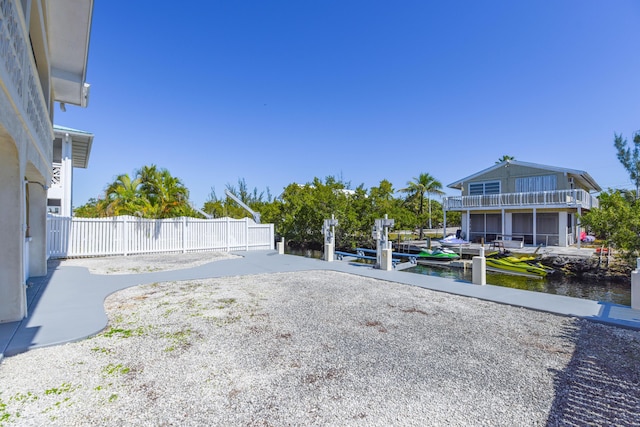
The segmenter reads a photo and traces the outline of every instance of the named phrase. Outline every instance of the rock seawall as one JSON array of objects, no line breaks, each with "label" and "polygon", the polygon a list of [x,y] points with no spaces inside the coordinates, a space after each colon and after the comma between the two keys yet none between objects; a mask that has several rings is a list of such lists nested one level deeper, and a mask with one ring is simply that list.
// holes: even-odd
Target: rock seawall
[{"label": "rock seawall", "polygon": [[618,260],[614,257],[596,257],[598,256],[585,257],[547,254],[542,256],[541,263],[556,270],[556,274],[561,274],[570,277],[577,277],[592,281],[596,281],[600,280],[618,283],[630,283],[632,268],[628,265]]}]

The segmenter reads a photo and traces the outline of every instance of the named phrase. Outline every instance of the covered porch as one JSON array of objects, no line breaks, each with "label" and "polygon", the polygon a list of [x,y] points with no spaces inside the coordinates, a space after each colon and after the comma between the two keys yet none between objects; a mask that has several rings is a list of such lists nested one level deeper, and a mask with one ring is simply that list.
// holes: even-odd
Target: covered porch
[{"label": "covered porch", "polygon": [[499,240],[514,240],[521,241],[525,245],[532,245],[555,246],[564,247],[574,245],[580,246],[580,226],[578,222],[580,210],[569,210],[553,211],[535,208],[528,210],[511,210],[505,209],[490,211],[466,210],[462,216],[462,230],[468,240],[474,243],[489,243]]}]

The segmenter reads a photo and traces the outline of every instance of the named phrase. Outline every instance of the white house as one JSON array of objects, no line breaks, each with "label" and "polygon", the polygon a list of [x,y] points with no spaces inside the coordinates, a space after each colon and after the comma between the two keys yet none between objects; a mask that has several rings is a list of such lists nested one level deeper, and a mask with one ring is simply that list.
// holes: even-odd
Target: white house
[{"label": "white house", "polygon": [[72,216],[72,202],[73,168],[87,168],[92,145],[94,137],[92,133],[60,126],[54,125],[53,159],[52,178],[47,194],[47,212],[61,215],[67,217]]},{"label": "white house", "polygon": [[93,6],[93,0],[0,0],[0,184],[0,305],[0,322],[18,321],[27,315],[26,292],[26,279],[29,275],[38,276],[46,274],[46,225],[47,189],[52,178],[52,163],[54,134],[53,123],[54,102],[59,102],[62,109],[67,105],[87,106],[89,86],[86,82],[86,72]]},{"label": "white house", "polygon": [[602,189],[586,171],[511,160],[507,160],[475,173],[448,185],[449,188],[460,190],[462,195],[444,198],[443,203],[446,224],[446,212],[451,211],[462,212],[462,230],[467,238],[473,242],[491,242],[497,240],[518,240],[527,245],[549,245],[565,247],[575,244],[580,245],[579,237],[581,230],[579,219],[582,214],[598,206],[598,198],[594,195]]}]

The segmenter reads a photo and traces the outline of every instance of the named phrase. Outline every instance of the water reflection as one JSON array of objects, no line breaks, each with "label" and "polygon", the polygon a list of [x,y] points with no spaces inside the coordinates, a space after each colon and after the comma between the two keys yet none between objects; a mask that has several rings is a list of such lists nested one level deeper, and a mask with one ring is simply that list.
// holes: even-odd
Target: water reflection
[{"label": "water reflection", "polygon": [[[562,276],[556,276],[539,279],[488,272],[486,276],[488,284],[526,290],[574,297],[598,301],[614,303],[631,306],[631,294],[630,285],[606,282],[587,282]],[[455,268],[441,268],[418,265],[402,271],[411,273],[442,277],[472,282],[472,273],[470,268],[466,270]],[[322,251],[303,249],[294,250],[287,248],[286,252],[290,254],[320,259],[323,255]]]},{"label": "water reflection", "polygon": [[[615,303],[630,306],[631,302],[631,295],[630,286],[625,284],[602,282],[587,282],[562,276],[555,276],[538,279],[490,272],[486,272],[487,284],[527,290],[574,297],[598,301]],[[436,268],[419,265],[403,271],[412,273],[451,278],[472,282],[472,273],[470,269],[465,270],[452,268]]]}]

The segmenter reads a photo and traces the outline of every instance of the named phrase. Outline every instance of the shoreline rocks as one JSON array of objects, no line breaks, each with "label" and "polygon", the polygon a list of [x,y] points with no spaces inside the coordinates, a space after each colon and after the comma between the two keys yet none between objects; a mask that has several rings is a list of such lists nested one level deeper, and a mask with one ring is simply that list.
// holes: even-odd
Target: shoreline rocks
[{"label": "shoreline rocks", "polygon": [[555,269],[557,273],[569,277],[573,277],[582,278],[591,281],[606,281],[618,283],[630,283],[632,267],[614,257],[586,257],[546,254],[541,259],[541,264]]}]

